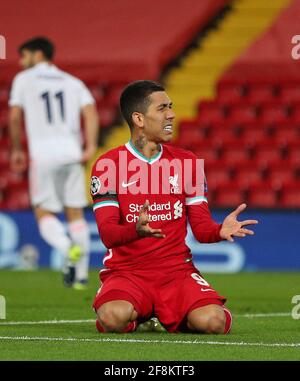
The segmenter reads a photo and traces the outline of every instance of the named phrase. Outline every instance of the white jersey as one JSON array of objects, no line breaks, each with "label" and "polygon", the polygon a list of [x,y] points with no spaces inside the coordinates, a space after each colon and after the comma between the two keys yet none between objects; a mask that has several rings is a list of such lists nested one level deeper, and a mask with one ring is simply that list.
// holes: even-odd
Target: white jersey
[{"label": "white jersey", "polygon": [[30,159],[36,163],[52,165],[80,162],[82,151],[82,140],[80,126],[80,115],[82,107],[89,104],[94,104],[94,100],[91,94],[82,81],[59,69],[55,65],[47,63],[39,63],[32,68],[22,71],[14,78],[9,103],[10,106],[19,106],[24,110],[26,131],[29,147]]}]

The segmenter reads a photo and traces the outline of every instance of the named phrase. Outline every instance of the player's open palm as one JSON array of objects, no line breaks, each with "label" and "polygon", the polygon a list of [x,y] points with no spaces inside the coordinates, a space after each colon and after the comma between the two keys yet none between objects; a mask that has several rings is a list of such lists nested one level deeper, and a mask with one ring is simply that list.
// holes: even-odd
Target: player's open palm
[{"label": "player's open palm", "polygon": [[250,220],[238,221],[237,218],[240,213],[246,208],[246,204],[241,204],[231,213],[224,219],[220,233],[221,238],[228,240],[226,241],[234,242],[233,236],[238,237],[244,237],[247,235],[253,235],[255,232],[244,227],[246,226],[259,223],[257,220]]},{"label": "player's open palm", "polygon": [[163,238],[166,236],[162,233],[161,229],[154,229],[150,227],[149,222],[148,210],[149,208],[149,200],[146,200],[146,201],[142,207],[139,214],[139,219],[136,225],[136,229],[140,237],[148,237]]}]

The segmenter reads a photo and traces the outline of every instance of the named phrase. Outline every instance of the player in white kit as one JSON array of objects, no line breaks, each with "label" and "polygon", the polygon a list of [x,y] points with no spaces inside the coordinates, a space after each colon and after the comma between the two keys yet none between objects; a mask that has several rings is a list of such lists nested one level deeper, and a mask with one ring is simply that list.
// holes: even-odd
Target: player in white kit
[{"label": "player in white kit", "polygon": [[[83,208],[87,205],[83,164],[93,157],[97,149],[98,117],[93,97],[82,81],[59,69],[51,62],[54,54],[54,46],[47,38],[39,37],[28,41],[21,45],[19,49],[21,65],[25,70],[16,75],[13,81],[9,103],[10,107],[9,124],[12,148],[11,157],[11,166],[14,171],[20,172],[25,170],[27,161],[21,142],[22,118],[24,114],[26,132],[29,148],[29,174],[30,196],[40,233],[44,240],[50,245],[64,254],[64,284],[79,289],[85,288],[88,277],[89,253],[89,231],[87,223],[84,218]],[[55,213],[64,211],[68,226],[68,234]],[[82,114],[84,125],[84,145],[81,137],[80,120]]]}]

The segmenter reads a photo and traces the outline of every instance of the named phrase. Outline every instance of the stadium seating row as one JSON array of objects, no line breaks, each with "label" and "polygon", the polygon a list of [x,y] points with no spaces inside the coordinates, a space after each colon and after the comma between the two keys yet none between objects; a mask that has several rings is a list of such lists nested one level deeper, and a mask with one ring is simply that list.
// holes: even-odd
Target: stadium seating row
[{"label": "stadium seating row", "polygon": [[222,103],[233,103],[242,99],[247,100],[251,103],[260,103],[271,100],[277,100],[282,102],[283,104],[287,103],[300,102],[300,83],[297,81],[290,81],[279,83],[272,81],[261,81],[257,82],[253,81],[249,83],[238,83],[230,81],[220,81],[217,88],[217,99]]},{"label": "stadium seating row", "polygon": [[214,99],[200,101],[197,108],[198,114],[194,119],[180,121],[178,138],[175,144],[190,149],[200,158],[205,159],[205,170],[211,195],[210,199],[213,206],[223,207],[237,204],[246,201],[251,207],[300,207],[300,199],[300,81],[277,82],[273,80],[246,81],[225,79],[220,81],[217,86],[217,93]]},{"label": "stadium seating row", "polygon": [[210,163],[204,162],[205,171],[208,183],[210,189],[214,190],[231,181],[235,188],[236,187],[241,190],[248,190],[256,185],[254,184],[265,182],[269,186],[275,190],[280,190],[288,183],[300,180],[300,164],[291,167],[287,162],[275,162],[266,167],[264,167],[257,162],[245,161],[240,163],[236,162],[235,164],[219,161]]},{"label": "stadium seating row", "polygon": [[242,145],[248,148],[254,148],[258,145],[266,145],[268,142],[273,144],[279,148],[284,148],[290,145],[297,144],[300,140],[300,132],[298,128],[293,128],[289,126],[286,128],[274,128],[271,133],[269,128],[262,128],[255,125],[253,128],[243,129],[228,128],[225,126],[220,125],[213,128],[187,128],[182,130],[180,134],[181,144],[186,145],[185,142],[191,142],[192,147],[199,144],[216,147],[220,146],[233,145],[237,142]]},{"label": "stadium seating row", "polygon": [[252,186],[250,190],[245,191],[237,186],[234,182],[230,182],[221,186],[216,190],[211,192],[211,196],[209,196],[209,202],[215,206],[220,207],[234,207],[246,201],[249,207],[270,208],[289,208],[300,207],[300,181],[298,180],[285,185],[281,191],[275,190],[268,183],[264,182],[258,183]]},{"label": "stadium seating row", "polygon": [[262,103],[258,105],[257,102],[255,104],[251,103],[246,99],[242,99],[231,104],[227,100],[224,104],[217,99],[212,101],[201,101],[198,106],[198,114],[197,121],[204,123],[219,123],[225,120],[234,124],[248,123],[257,121],[259,123],[271,124],[278,123],[284,123],[289,122],[296,123],[300,123],[300,102],[295,103],[288,105],[279,101],[270,101]]}]

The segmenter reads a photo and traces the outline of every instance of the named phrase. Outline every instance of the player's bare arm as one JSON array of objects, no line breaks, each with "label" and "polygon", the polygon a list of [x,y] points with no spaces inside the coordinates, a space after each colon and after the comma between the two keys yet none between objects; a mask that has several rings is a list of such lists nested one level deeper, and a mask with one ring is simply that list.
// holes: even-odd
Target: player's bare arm
[{"label": "player's bare arm", "polygon": [[82,112],[84,124],[85,142],[85,148],[82,155],[82,162],[85,163],[92,159],[96,152],[97,148],[97,142],[99,126],[99,119],[97,111],[95,105],[91,104],[82,107]]},{"label": "player's bare arm", "polygon": [[250,225],[258,224],[258,221],[250,219],[251,220],[238,221],[237,218],[240,213],[246,209],[247,205],[245,204],[241,204],[231,213],[224,219],[220,233],[220,237],[230,242],[234,242],[233,236],[242,238],[248,235],[254,235],[254,231],[253,231],[244,227]]},{"label": "player's bare arm", "polygon": [[10,108],[9,119],[9,131],[11,142],[12,147],[11,152],[10,162],[12,170],[18,172],[23,172],[26,168],[26,155],[22,147],[21,138],[21,130],[22,116],[23,112],[21,107],[17,106],[13,106]]},{"label": "player's bare arm", "polygon": [[149,222],[148,210],[149,208],[149,200],[146,200],[146,201],[142,207],[139,214],[139,219],[136,225],[136,229],[139,236],[144,237],[146,237],[165,238],[165,235],[163,234],[161,229],[154,229],[150,227]]}]

